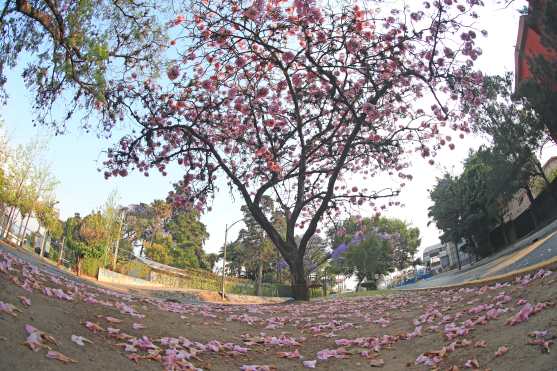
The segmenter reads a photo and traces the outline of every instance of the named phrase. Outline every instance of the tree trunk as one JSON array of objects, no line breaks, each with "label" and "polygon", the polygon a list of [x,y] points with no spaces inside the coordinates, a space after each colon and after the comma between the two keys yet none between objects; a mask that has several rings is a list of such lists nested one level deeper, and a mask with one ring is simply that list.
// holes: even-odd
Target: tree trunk
[{"label": "tree trunk", "polygon": [[458,268],[459,272],[461,269],[461,263],[459,250],[458,246],[458,242],[456,241],[454,242],[455,246],[456,256],[457,256]]},{"label": "tree trunk", "polygon": [[8,218],[5,225],[4,233],[3,237],[6,239],[8,239],[12,222],[11,222],[15,209],[15,207],[12,207],[9,214]]},{"label": "tree trunk", "polygon": [[57,264],[57,266],[61,266],[63,259],[64,250],[65,242],[65,236],[62,237],[60,252],[59,253]]},{"label": "tree trunk", "polygon": [[79,254],[76,258],[76,272],[77,276],[80,276],[81,274],[81,269],[83,257],[80,255]]},{"label": "tree trunk", "polygon": [[29,221],[30,219],[31,213],[29,213],[26,220],[23,232],[23,236],[22,234],[20,241],[20,246],[23,246],[23,241],[24,241],[28,226]]},{"label": "tree trunk", "polygon": [[3,227],[4,227],[6,215],[5,216],[6,206],[3,202],[1,205],[0,203],[0,238],[2,238],[4,231]]},{"label": "tree trunk", "polygon": [[45,231],[45,234],[41,242],[40,256],[42,257],[44,256],[44,252],[46,245],[46,244],[48,237],[48,232]]},{"label": "tree trunk", "polygon": [[509,238],[507,233],[506,226],[503,220],[501,220],[501,229],[505,246],[506,248],[509,244]]},{"label": "tree trunk", "polygon": [[359,279],[358,278],[357,284],[355,290],[357,292],[359,291],[361,284],[363,280],[363,278]]},{"label": "tree trunk", "polygon": [[262,296],[262,287],[263,269],[263,264],[260,258],[259,260],[257,273],[256,286],[256,296]]},{"label": "tree trunk", "polygon": [[22,213],[21,218],[21,220],[18,232],[18,238],[19,240],[17,244],[18,246],[22,246],[23,237],[22,234],[24,223],[25,217]]},{"label": "tree trunk", "polygon": [[303,261],[301,261],[291,266],[292,280],[291,286],[292,290],[292,294],[295,300],[302,300],[309,301],[309,290],[303,264]]},{"label": "tree trunk", "polygon": [[538,217],[536,213],[534,204],[535,200],[531,190],[530,187],[524,187],[525,190],[529,201],[530,203],[530,208],[529,206],[530,211],[530,215],[531,215],[534,226],[534,229],[537,229],[539,222]]}]

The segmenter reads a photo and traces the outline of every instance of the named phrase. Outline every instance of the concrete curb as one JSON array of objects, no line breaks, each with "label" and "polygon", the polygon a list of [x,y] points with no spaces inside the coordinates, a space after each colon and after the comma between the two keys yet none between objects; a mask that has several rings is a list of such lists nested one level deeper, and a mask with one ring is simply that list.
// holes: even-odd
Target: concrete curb
[{"label": "concrete curb", "polygon": [[557,256],[556,256],[542,262],[517,270],[503,274],[481,279],[469,281],[457,284],[441,286],[429,287],[425,288],[403,289],[392,289],[399,291],[423,291],[428,290],[451,289],[463,287],[483,285],[493,283],[500,281],[508,281],[515,278],[517,276],[523,275],[543,268],[548,268],[557,265]]}]

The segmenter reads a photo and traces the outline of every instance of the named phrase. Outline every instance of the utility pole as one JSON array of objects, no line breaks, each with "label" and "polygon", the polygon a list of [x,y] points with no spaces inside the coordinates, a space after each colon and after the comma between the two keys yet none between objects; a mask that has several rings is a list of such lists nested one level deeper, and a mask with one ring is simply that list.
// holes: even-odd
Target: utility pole
[{"label": "utility pole", "polygon": [[224,301],[225,297],[225,273],[226,261],[227,241],[227,234],[229,229],[236,224],[241,221],[243,221],[243,218],[236,221],[229,226],[227,223],[225,226],[225,235],[223,251],[223,256],[222,273],[221,292],[222,298]]},{"label": "utility pole", "polygon": [[124,208],[122,211],[120,223],[116,242],[115,247],[112,264],[112,270],[115,271],[117,262],[118,253],[119,247],[119,243],[121,238],[121,234],[125,217],[126,211]]}]

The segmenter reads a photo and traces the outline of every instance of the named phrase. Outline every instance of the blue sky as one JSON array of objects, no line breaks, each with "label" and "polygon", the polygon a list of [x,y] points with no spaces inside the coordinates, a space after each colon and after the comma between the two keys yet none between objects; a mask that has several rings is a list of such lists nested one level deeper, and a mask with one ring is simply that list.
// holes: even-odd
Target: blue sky
[{"label": "blue sky", "polygon": [[[62,218],[66,218],[76,212],[86,214],[101,206],[112,190],[116,189],[120,195],[122,204],[149,202],[156,198],[165,198],[173,183],[183,175],[172,170],[166,178],[153,172],[149,178],[132,172],[128,177],[106,180],[97,170],[104,158],[102,153],[110,144],[109,140],[97,138],[94,134],[88,134],[73,126],[68,134],[50,138],[47,160],[51,162],[53,170],[60,183],[56,193]],[[430,204],[427,190],[433,186],[436,177],[446,168],[458,174],[461,167],[460,163],[467,153],[469,148],[476,148],[483,140],[473,137],[457,142],[457,149],[445,158],[441,158],[442,166],[432,167],[418,160],[413,170],[414,179],[410,187],[404,191],[400,197],[406,207],[389,210],[386,214],[402,218],[420,228],[422,235],[422,248],[437,242],[438,232],[433,225],[427,226],[427,209]],[[488,29],[489,37],[479,43],[484,52],[477,66],[484,72],[489,74],[502,73],[514,70],[514,48],[518,26],[519,13],[515,10],[524,6],[525,1],[516,1],[508,10],[490,0],[480,15],[478,29]],[[7,105],[0,108],[0,114],[3,118],[12,143],[23,143],[35,135],[46,136],[51,135],[47,129],[32,127],[31,97],[17,71],[11,71],[8,76],[7,88],[10,98]],[[241,218],[240,208],[241,204],[239,197],[233,198],[225,187],[222,187],[213,204],[213,210],[202,217],[203,222],[207,225],[210,236],[205,249],[211,252],[217,251],[224,241],[224,226]],[[241,226],[236,225],[228,238],[234,238]],[[544,158],[555,152],[554,149],[543,155]]]}]

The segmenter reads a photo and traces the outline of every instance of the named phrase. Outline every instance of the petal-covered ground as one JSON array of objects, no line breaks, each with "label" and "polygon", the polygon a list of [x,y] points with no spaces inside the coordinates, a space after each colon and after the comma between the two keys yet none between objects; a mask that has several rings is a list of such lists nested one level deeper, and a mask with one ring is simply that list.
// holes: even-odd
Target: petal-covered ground
[{"label": "petal-covered ground", "polygon": [[40,268],[10,253],[0,250],[0,370],[53,370],[57,369],[104,370],[143,369],[166,370],[286,370],[315,368],[325,370],[354,370],[376,368],[387,370],[467,370],[555,370],[557,366],[557,348],[552,347],[557,338],[557,275],[546,269],[488,286],[417,292],[395,292],[377,296],[328,299],[303,303],[264,305],[234,305],[182,302],[176,294],[166,300],[163,295],[139,296],[108,289],[57,272]]}]

